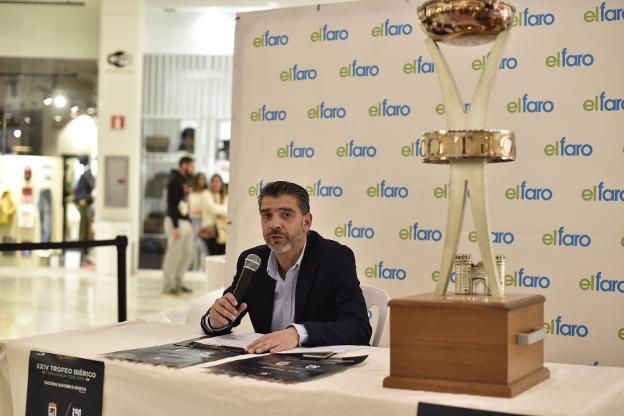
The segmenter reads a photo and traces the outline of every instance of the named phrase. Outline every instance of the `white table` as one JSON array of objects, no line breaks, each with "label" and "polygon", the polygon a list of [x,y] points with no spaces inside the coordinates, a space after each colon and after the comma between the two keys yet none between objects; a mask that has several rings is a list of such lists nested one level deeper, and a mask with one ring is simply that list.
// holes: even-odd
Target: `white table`
[{"label": "white table", "polygon": [[[550,379],[514,398],[507,399],[382,388],[382,380],[389,372],[389,350],[373,347],[365,349],[369,357],[364,363],[337,374],[294,385],[286,385],[238,377],[208,374],[203,370],[212,363],[179,370],[117,361],[105,360],[105,375],[103,409],[105,415],[237,415],[291,415],[295,414],[326,415],[416,415],[417,403],[422,402],[530,415],[624,415],[624,369],[620,368],[553,364],[546,364],[552,373]],[[0,416],[25,415],[29,353],[31,349],[100,360],[99,354],[119,350],[163,344],[201,336],[201,330],[196,327],[174,325],[155,322],[134,321],[125,323],[0,342]]]}]

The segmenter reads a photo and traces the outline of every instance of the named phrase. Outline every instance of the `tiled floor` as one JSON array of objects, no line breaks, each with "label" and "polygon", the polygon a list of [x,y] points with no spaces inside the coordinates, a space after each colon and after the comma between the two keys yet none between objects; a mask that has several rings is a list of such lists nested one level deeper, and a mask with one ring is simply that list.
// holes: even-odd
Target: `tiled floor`
[{"label": "tiled floor", "polygon": [[[1,267],[0,272],[0,339],[15,338],[116,322],[117,318],[117,302],[116,275],[98,275],[95,271],[42,268]],[[127,290],[128,298],[127,312],[129,320],[159,311],[179,308],[189,304],[193,297],[203,294],[206,290],[206,280],[203,273],[197,272],[186,273],[185,284],[194,290],[193,295],[174,296],[161,294],[162,274],[157,272],[145,272],[128,278]]]}]

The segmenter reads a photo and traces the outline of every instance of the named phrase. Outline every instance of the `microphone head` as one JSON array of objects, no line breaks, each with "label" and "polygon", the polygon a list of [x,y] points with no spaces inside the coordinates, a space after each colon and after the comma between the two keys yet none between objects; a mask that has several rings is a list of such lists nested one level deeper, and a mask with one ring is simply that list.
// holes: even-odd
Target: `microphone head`
[{"label": "microphone head", "polygon": [[261,261],[260,257],[254,254],[249,254],[245,259],[244,263],[244,267],[250,269],[255,272],[260,267]]}]

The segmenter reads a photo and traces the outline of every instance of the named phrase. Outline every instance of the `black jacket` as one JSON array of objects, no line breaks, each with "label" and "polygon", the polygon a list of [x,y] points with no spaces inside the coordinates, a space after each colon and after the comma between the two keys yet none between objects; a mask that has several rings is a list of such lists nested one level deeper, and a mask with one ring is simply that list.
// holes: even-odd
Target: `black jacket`
[{"label": "black jacket", "polygon": [[182,200],[186,200],[189,192],[189,184],[187,179],[182,176],[178,170],[172,170],[167,187],[167,214],[172,220],[174,228],[178,228],[178,222],[180,219],[190,221],[188,214],[182,215],[179,211],[179,205]]},{"label": "black jacket", "polygon": [[84,172],[80,177],[76,187],[74,191],[74,201],[77,205],[81,199],[86,200],[87,205],[91,205],[94,201],[92,194],[95,187],[95,178],[94,178],[90,168],[86,168]]},{"label": "black jacket", "polygon": [[[369,321],[365,302],[356,273],[355,257],[351,249],[334,241],[325,239],[315,232],[310,230],[307,239],[307,243],[298,276],[295,301],[295,323],[304,325],[308,333],[307,346],[340,345],[369,345],[372,330]],[[247,311],[238,318],[232,326],[238,325],[245,313],[249,312],[251,321],[256,332],[263,333],[271,333],[271,325],[275,286],[275,281],[266,272],[270,249],[266,244],[244,251],[238,258],[236,276],[232,284],[224,293],[233,291],[247,255],[252,253],[261,257],[261,264],[250,283],[243,301],[248,305]],[[207,332],[204,321],[207,313],[201,321],[202,328]]]}]

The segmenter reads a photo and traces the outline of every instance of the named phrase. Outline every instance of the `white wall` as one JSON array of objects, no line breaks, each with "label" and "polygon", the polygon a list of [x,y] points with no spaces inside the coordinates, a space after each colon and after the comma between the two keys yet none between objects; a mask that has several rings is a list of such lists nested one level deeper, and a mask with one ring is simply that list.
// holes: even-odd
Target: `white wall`
[{"label": "white wall", "polygon": [[86,6],[19,5],[0,4],[0,56],[15,57],[28,57],[82,59],[98,59],[99,23],[99,12],[100,0],[85,0]]},{"label": "white wall", "polygon": [[[128,234],[130,251],[132,255],[129,259],[129,264],[137,265],[137,243],[139,224],[139,200],[142,194],[139,189],[140,184],[141,94],[143,55],[141,34],[143,33],[143,2],[139,0],[134,1],[116,0],[102,0],[100,47],[98,66],[98,150],[99,176],[96,186],[98,195],[95,212],[96,230],[110,230],[100,232],[96,231],[96,238],[110,238],[117,234]],[[126,207],[112,207],[105,205],[105,180],[107,173],[106,160],[108,156],[119,157],[127,157],[129,164],[127,177],[116,177],[117,183],[126,187],[128,202]],[[109,54],[123,50],[128,55],[128,65],[119,68],[107,62]],[[112,126],[111,121],[113,116],[121,116],[125,118],[124,127]],[[122,173],[112,171],[113,177]]]},{"label": "white wall", "polygon": [[145,53],[180,54],[225,55],[232,55],[234,48],[235,13],[222,9],[211,8],[199,10],[194,9],[172,12],[164,12],[160,9],[147,9],[145,16],[145,26],[144,37]]}]

